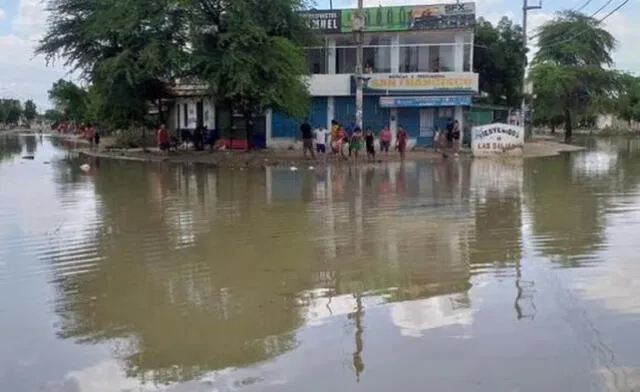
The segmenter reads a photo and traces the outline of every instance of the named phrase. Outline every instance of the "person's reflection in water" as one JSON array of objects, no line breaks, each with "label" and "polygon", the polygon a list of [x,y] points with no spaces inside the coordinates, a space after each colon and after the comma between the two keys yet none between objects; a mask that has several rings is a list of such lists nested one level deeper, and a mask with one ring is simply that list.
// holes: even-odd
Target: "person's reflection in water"
[{"label": "person's reflection in water", "polygon": [[372,188],[374,176],[375,176],[375,169],[373,168],[368,168],[365,174],[365,184],[368,189]]},{"label": "person's reflection in water", "polygon": [[315,180],[314,182],[315,173],[308,171],[303,174],[301,191],[302,199],[303,201],[308,202],[312,201],[314,198],[314,188]]},{"label": "person's reflection in water", "polygon": [[401,164],[397,172],[396,177],[396,193],[399,194],[405,194],[406,190],[405,169],[405,168],[404,164]]}]

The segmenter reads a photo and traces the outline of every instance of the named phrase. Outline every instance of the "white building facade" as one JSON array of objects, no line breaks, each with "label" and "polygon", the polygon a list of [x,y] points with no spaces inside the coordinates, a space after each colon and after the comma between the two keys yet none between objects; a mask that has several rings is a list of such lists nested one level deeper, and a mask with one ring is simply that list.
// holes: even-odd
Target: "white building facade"
[{"label": "white building facade", "polygon": [[[432,5],[365,8],[364,61],[365,83],[364,93],[363,126],[372,128],[377,134],[384,126],[389,126],[394,135],[401,125],[410,135],[410,144],[428,145],[432,143],[434,130],[444,128],[449,118],[458,120],[462,129],[465,112],[470,106],[472,96],[478,92],[478,76],[472,69],[474,48],[475,2]],[[330,127],[332,119],[346,126],[355,121],[355,92],[356,44],[351,25],[355,9],[310,10],[304,13],[311,27],[317,30],[321,37],[319,46],[307,49],[310,73],[309,88],[312,99],[307,117],[313,127]],[[221,113],[210,100],[183,93],[177,101],[171,116],[172,128],[194,129],[197,124],[207,122],[208,126],[223,129],[226,123],[233,120],[234,113]],[[258,122],[255,146],[272,147],[286,147],[299,137],[299,126],[304,119],[291,118],[282,113],[268,111]],[[205,108],[209,109],[208,121],[204,119]]]}]

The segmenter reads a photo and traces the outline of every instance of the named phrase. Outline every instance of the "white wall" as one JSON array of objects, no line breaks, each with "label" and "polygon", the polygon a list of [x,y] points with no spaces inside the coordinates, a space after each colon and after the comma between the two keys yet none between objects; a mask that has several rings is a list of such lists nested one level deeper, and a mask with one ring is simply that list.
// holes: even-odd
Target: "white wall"
[{"label": "white wall", "polygon": [[[214,128],[216,123],[215,114],[215,103],[212,99],[196,97],[183,97],[181,98],[176,98],[175,102],[170,111],[169,117],[172,121],[168,125],[170,129],[195,129],[197,125],[197,117],[196,108],[197,104],[201,99],[203,102],[203,124],[210,128]],[[187,124],[185,127],[184,116],[184,105],[187,105]]]},{"label": "white wall", "polygon": [[309,84],[309,91],[312,96],[347,96],[351,95],[351,74],[315,74],[310,77]]}]

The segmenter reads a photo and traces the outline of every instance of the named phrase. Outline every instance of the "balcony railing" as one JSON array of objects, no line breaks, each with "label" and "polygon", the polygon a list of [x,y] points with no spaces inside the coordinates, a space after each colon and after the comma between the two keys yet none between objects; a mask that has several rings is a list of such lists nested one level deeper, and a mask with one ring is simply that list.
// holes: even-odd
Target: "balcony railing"
[{"label": "balcony railing", "polygon": [[[398,72],[403,73],[426,72],[472,72],[473,45],[469,43],[462,44],[408,44],[386,45],[363,45],[363,64],[365,73],[393,73]],[[356,45],[347,46],[333,46],[311,47],[306,49],[310,74],[350,74],[355,73],[357,53]]]}]

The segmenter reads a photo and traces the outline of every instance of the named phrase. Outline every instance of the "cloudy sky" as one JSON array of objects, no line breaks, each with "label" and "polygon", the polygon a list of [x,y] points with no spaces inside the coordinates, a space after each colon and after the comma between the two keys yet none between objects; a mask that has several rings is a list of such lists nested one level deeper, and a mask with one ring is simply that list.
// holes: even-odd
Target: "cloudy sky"
[{"label": "cloudy sky", "polygon": [[[33,47],[45,30],[47,17],[43,2],[39,0],[0,0],[0,97],[16,97],[22,100],[33,98],[40,108],[48,108],[50,104],[47,97],[47,91],[54,81],[68,73],[59,66],[47,66],[43,58],[33,58]],[[640,71],[640,57],[635,56],[633,41],[640,41],[640,30],[635,29],[632,23],[633,18],[640,17],[640,0],[632,0],[621,11],[611,16],[607,21],[607,27],[620,42],[615,58],[619,68],[634,71]],[[504,14],[520,23],[522,2],[518,0],[477,0],[477,14],[495,22]],[[549,19],[556,10],[578,8],[589,0],[548,0],[544,2],[544,9],[532,12],[529,23],[532,29]],[[366,6],[402,4],[427,4],[444,2],[431,0],[364,0]],[[608,0],[591,0],[583,10],[591,14],[605,4]],[[353,6],[356,0],[333,0],[334,7],[338,8]],[[624,0],[613,0],[598,16],[603,16]],[[318,8],[328,7],[329,0],[317,0]],[[529,0],[534,3],[540,0]]]}]

